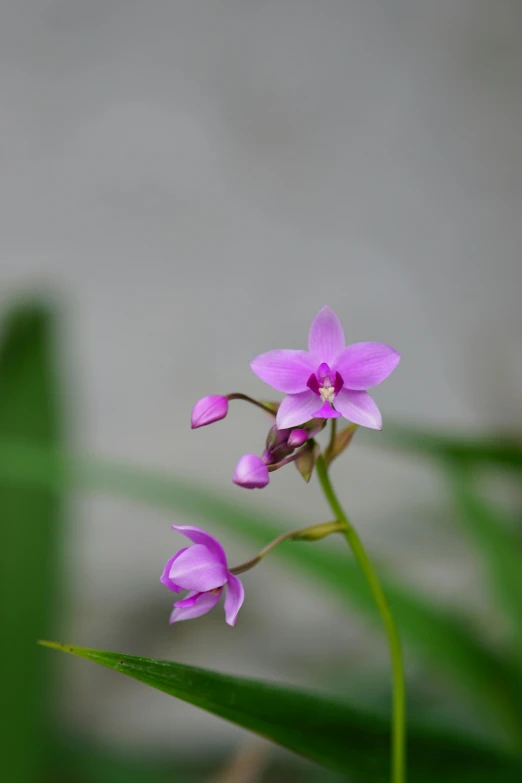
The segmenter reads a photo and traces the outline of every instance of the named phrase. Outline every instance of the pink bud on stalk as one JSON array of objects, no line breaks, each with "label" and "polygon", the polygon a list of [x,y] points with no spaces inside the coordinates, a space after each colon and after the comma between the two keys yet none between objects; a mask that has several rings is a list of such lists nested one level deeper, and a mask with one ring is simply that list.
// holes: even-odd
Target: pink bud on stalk
[{"label": "pink bud on stalk", "polygon": [[294,448],[292,449],[298,448],[304,444],[311,436],[309,432],[305,429],[301,428],[297,428],[292,430],[289,435],[287,441],[288,446]]},{"label": "pink bud on stalk", "polygon": [[261,488],[265,487],[269,482],[269,477],[268,468],[261,458],[253,454],[245,454],[237,463],[233,478],[235,484],[248,489]]},{"label": "pink bud on stalk", "polygon": [[225,418],[228,412],[228,398],[220,395],[210,395],[199,400],[195,405],[192,411],[191,420],[192,429],[198,428],[215,422]]}]

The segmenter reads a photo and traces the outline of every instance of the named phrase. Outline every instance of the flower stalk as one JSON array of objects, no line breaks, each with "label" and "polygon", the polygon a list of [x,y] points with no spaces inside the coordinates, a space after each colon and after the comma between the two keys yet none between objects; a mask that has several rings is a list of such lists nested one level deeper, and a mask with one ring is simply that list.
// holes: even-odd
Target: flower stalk
[{"label": "flower stalk", "polygon": [[[339,501],[331,482],[323,455],[317,459],[316,467],[318,478],[325,496],[360,567],[371,591],[380,613],[387,636],[391,661],[393,694],[391,744],[392,764],[391,783],[404,783],[406,779],[406,758],[405,735],[406,709],[404,667],[400,637],[392,613],[373,566],[356,531],[350,522]],[[332,429],[335,425],[335,420],[332,420]],[[333,431],[331,442],[336,435]]]},{"label": "flower stalk", "polygon": [[270,552],[280,544],[287,540],[306,541],[315,541],[337,532],[343,533],[345,528],[345,523],[334,521],[317,524],[285,533],[279,536],[262,549],[257,555],[244,563],[230,569],[230,573],[237,575],[251,569],[255,566]]},{"label": "flower stalk", "polygon": [[240,400],[245,401],[261,409],[270,415],[275,417],[275,413],[273,408],[267,405],[262,402],[242,393],[232,393],[227,395],[227,401]]}]

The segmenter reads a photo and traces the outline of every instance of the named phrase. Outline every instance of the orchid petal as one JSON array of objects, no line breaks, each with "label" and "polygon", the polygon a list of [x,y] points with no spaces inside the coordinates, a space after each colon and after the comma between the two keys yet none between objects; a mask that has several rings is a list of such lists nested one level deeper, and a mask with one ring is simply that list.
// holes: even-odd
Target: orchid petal
[{"label": "orchid petal", "polygon": [[329,307],[325,306],[318,312],[311,325],[309,332],[309,350],[312,355],[316,367],[322,363],[332,366],[339,355],[346,345],[344,333],[342,325],[337,315]]},{"label": "orchid petal", "polygon": [[217,559],[227,568],[227,561],[225,552],[218,540],[205,531],[195,526],[188,526],[172,525],[171,528],[179,532],[188,538],[194,543],[203,545],[214,554]]},{"label": "orchid petal", "polygon": [[334,404],[338,410],[345,418],[354,423],[359,425],[378,430],[382,429],[382,416],[376,404],[370,395],[364,391],[354,391],[343,388],[335,397]]},{"label": "orchid petal", "polygon": [[233,574],[229,572],[228,576],[227,589],[224,606],[227,624],[234,627],[236,623],[238,613],[244,601],[244,589],[241,581]]},{"label": "orchid petal", "polygon": [[204,592],[222,586],[227,580],[227,569],[220,560],[204,545],[196,544],[185,551],[172,563],[169,576],[173,583],[185,589]]},{"label": "orchid petal", "polygon": [[291,394],[285,397],[279,408],[276,419],[276,426],[279,428],[288,428],[295,427],[304,423],[313,417],[313,413],[317,408],[318,400],[317,396],[310,389],[297,394]]},{"label": "orchid petal", "polygon": [[390,346],[383,343],[373,342],[361,342],[347,346],[336,360],[336,369],[342,375],[346,389],[365,390],[376,386],[386,379],[397,366],[400,360],[400,354]]},{"label": "orchid petal", "polygon": [[187,594],[185,598],[178,601],[174,603],[174,607],[179,607],[184,608],[193,606],[196,601],[203,593],[199,592],[193,591]]},{"label": "orchid petal", "polygon": [[320,395],[320,390],[319,392],[320,387],[319,382],[315,373],[312,373],[307,381],[307,386],[315,395]]},{"label": "orchid petal", "polygon": [[311,356],[307,351],[282,349],[270,351],[259,355],[250,363],[251,368],[258,377],[278,391],[286,393],[296,393],[304,390],[308,379],[314,368]]},{"label": "orchid petal", "polygon": [[177,552],[174,556],[169,559],[166,564],[163,572],[160,578],[160,582],[166,586],[166,587],[174,592],[180,592],[183,588],[176,584],[170,579],[169,575],[172,565],[177,558],[184,552],[189,548],[187,547]]},{"label": "orchid petal", "polygon": [[180,621],[196,618],[208,612],[219,602],[222,592],[222,588],[208,592],[203,592],[199,594],[194,603],[190,606],[177,606],[175,605],[170,617],[170,624]]}]

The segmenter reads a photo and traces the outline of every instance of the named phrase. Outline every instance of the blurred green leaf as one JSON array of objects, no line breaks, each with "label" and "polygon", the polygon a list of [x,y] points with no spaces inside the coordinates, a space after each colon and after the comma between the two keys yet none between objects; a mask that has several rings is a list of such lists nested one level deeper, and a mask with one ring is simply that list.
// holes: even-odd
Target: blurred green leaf
[{"label": "blurred green leaf", "polygon": [[[58,483],[48,487],[34,484],[22,486],[6,481],[0,475],[0,528],[2,539],[0,550],[0,625],[3,639],[10,642],[1,646],[0,669],[2,676],[2,772],[4,779],[25,783],[41,782],[44,748],[43,731],[46,723],[47,671],[41,656],[35,653],[35,640],[37,636],[51,632],[56,600],[57,549],[60,530],[57,496]],[[0,447],[6,438],[26,438],[44,447],[55,446],[59,440],[58,408],[52,337],[52,317],[45,308],[28,306],[14,309],[2,327],[3,337],[0,349]]]},{"label": "blurred green leaf", "polygon": [[489,575],[490,581],[497,598],[499,609],[503,610],[510,622],[513,638],[518,643],[519,655],[522,659],[522,537],[516,534],[516,525],[501,512],[479,496],[473,486],[471,477],[456,468],[450,473],[450,479],[453,490],[458,516],[478,546]]},{"label": "blurred green leaf", "polygon": [[[290,754],[278,752],[271,746],[262,744],[255,740],[256,745],[251,745],[252,740],[249,736],[246,742],[234,748],[222,748],[216,756],[209,747],[195,754],[192,744],[188,742],[184,753],[175,748],[166,754],[158,748],[150,748],[149,744],[133,741],[131,745],[101,746],[80,736],[69,736],[62,730],[52,743],[52,773],[46,780],[55,783],[62,781],[69,783],[203,783],[230,783],[228,775],[231,763],[249,747],[262,748],[267,757],[259,776],[247,774],[249,780],[268,783],[346,783],[345,776]],[[234,781],[244,780],[235,774]]]},{"label": "blurred green leaf", "polygon": [[[449,433],[442,433],[437,430],[427,430],[411,425],[401,425],[387,422],[378,438],[378,444],[438,459],[456,461],[470,465],[489,464],[522,472],[522,435],[516,436],[501,434],[489,436],[478,436]],[[363,438],[368,437],[366,433],[361,433]]]},{"label": "blurred green leaf", "polygon": [[[206,527],[211,519],[224,528],[252,543],[257,550],[281,533],[299,526],[295,521],[285,523],[267,512],[254,510],[190,482],[101,461],[77,461],[25,444],[13,444],[0,447],[0,477],[23,482],[36,482],[48,487],[66,487],[121,495],[134,500],[159,506],[196,519]],[[485,643],[467,626],[466,619],[458,614],[434,604],[391,579],[383,579],[381,574],[381,581],[405,640],[412,650],[443,672],[451,676],[453,683],[467,694],[495,729],[498,725],[520,744],[522,733],[522,693],[512,664]],[[272,555],[299,570],[306,577],[332,590],[338,599],[355,607],[380,627],[380,620],[371,595],[359,569],[342,546],[333,552],[317,544],[293,542],[278,547]]]},{"label": "blurred green leaf", "polygon": [[[41,642],[46,646],[79,656],[129,676],[159,690],[228,720],[258,734],[326,767],[350,774],[361,783],[380,783],[389,780],[389,731],[386,723],[330,698],[266,682],[232,676],[181,664],[48,642]],[[522,764],[458,735],[442,734],[410,726],[408,750],[408,767],[411,780],[426,783],[462,783],[466,781],[477,783],[519,783],[522,778]]]},{"label": "blurred green leaf", "polygon": [[119,748],[100,746],[89,741],[68,737],[62,730],[59,736],[52,737],[49,757],[49,773],[46,778],[49,782],[64,781],[78,783],[199,783],[203,780],[209,780],[213,768],[205,758],[193,769],[178,758],[159,758],[159,754],[145,747],[139,752],[134,741],[132,748]]}]

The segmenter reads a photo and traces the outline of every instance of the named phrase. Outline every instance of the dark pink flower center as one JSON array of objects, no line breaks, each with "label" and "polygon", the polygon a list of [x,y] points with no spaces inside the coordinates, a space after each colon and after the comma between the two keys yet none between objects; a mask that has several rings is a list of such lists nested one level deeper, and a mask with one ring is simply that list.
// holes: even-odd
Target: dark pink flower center
[{"label": "dark pink flower center", "polygon": [[332,373],[328,364],[322,363],[316,372],[310,376],[307,382],[307,386],[318,396],[320,396],[322,401],[332,404],[335,397],[344,385],[344,381],[339,372]]}]

